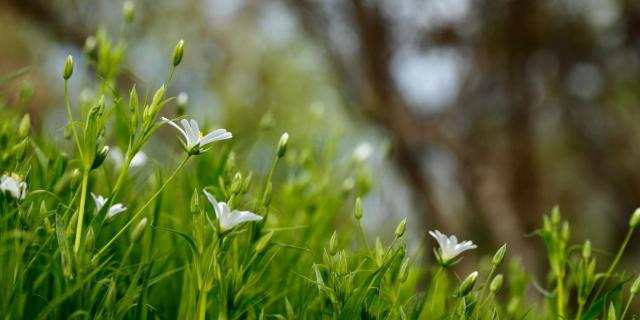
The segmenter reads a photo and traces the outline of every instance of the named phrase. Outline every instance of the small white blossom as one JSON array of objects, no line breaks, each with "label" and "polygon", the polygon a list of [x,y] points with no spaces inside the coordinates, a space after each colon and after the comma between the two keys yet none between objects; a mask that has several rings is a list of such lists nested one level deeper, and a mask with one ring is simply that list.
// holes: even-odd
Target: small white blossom
[{"label": "small white blossom", "polygon": [[429,231],[429,233],[432,237],[436,239],[439,245],[439,249],[435,251],[440,264],[447,265],[452,263],[456,257],[465,251],[477,248],[477,246],[471,241],[465,241],[458,243],[457,237],[452,235],[448,237],[444,234],[437,230],[433,231]]},{"label": "small white blossom", "polygon": [[235,210],[231,211],[227,204],[224,202],[217,202],[215,198],[209,193],[205,190],[203,190],[204,193],[213,206],[220,225],[221,231],[225,231],[231,229],[235,226],[242,223],[250,221],[259,221],[264,218],[260,216],[248,211],[241,211]]},{"label": "small white blossom", "polygon": [[14,173],[8,175],[3,175],[0,179],[0,192],[7,192],[16,199],[21,200],[26,196],[27,190],[27,186],[26,182],[22,181],[21,177]]},{"label": "small white blossom", "polygon": [[[121,150],[117,146],[109,152],[108,157],[113,163],[116,169],[121,169],[124,164],[124,156]],[[133,158],[130,163],[130,167],[133,168],[139,167],[145,165],[148,161],[148,157],[143,151],[139,151]]]},{"label": "small white blossom", "polygon": [[369,159],[373,152],[373,148],[372,148],[371,144],[367,143],[368,142],[364,142],[357,145],[353,152],[353,157],[356,161],[360,162],[364,162]]},{"label": "small white blossom", "polygon": [[[119,203],[116,204],[112,205],[107,211],[105,219],[108,221],[112,219],[118,214],[128,209],[121,204]],[[91,195],[95,203],[96,208],[98,212],[102,209],[106,202],[107,202],[108,198],[105,198],[102,196],[91,193]]]},{"label": "small white blossom", "polygon": [[232,138],[232,134],[224,129],[217,129],[205,135],[201,132],[196,121],[192,119],[190,121],[183,119],[180,121],[182,128],[169,119],[162,117],[162,119],[178,130],[183,135],[184,139],[182,143],[187,152],[192,155],[202,153],[208,151],[208,149],[203,149],[204,146],[213,142]]}]

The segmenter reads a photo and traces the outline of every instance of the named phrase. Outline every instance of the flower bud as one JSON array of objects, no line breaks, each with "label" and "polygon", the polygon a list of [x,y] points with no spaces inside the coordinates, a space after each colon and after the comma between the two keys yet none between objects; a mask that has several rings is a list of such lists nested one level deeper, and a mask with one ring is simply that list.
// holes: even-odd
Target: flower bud
[{"label": "flower bud", "polygon": [[615,308],[612,302],[611,301],[609,307],[608,311],[607,320],[617,320],[617,316],[616,313]]},{"label": "flower bud", "polygon": [[502,285],[503,281],[503,275],[501,274],[497,274],[491,282],[489,288],[491,292],[495,294],[495,293],[499,291]]},{"label": "flower bud", "polygon": [[145,217],[141,219],[139,223],[135,226],[130,235],[130,238],[131,242],[137,242],[141,238],[144,233],[146,229],[147,223],[148,221],[146,217]]},{"label": "flower bud", "polygon": [[583,259],[589,259],[591,256],[591,244],[589,240],[586,240],[584,244],[582,250],[582,255]]},{"label": "flower bud", "polygon": [[294,319],[296,318],[294,310],[291,304],[288,299],[288,298],[285,297],[285,308],[287,316],[287,319]]},{"label": "flower bud", "polygon": [[363,215],[362,205],[360,197],[357,197],[355,203],[354,214],[355,218],[359,220],[362,219]]},{"label": "flower bud", "polygon": [[635,280],[632,285],[630,289],[630,293],[633,295],[636,295],[640,290],[640,274]]},{"label": "flower bud", "polygon": [[406,228],[406,218],[399,223],[395,231],[395,234],[396,238],[400,238],[404,235]]},{"label": "flower bud", "polygon": [[110,281],[110,284],[105,295],[104,302],[104,307],[106,310],[110,310],[115,304],[117,296],[117,292],[115,284],[115,281]]},{"label": "flower bud", "polygon": [[551,223],[555,225],[558,225],[560,222],[561,218],[559,206],[558,207],[557,205],[552,208],[551,217]]},{"label": "flower bud", "polygon": [[173,65],[174,67],[179,65],[182,59],[184,50],[184,40],[180,40],[175,47],[173,53]]},{"label": "flower bud", "polygon": [[30,116],[29,114],[25,114],[20,122],[18,130],[18,137],[22,139],[27,137],[29,135],[30,131]]},{"label": "flower bud", "polygon": [[104,146],[100,151],[96,153],[94,160],[92,164],[91,169],[95,169],[99,167],[105,160],[108,154],[109,150],[109,146]]},{"label": "flower bud", "polygon": [[133,21],[134,17],[135,10],[134,3],[131,1],[125,1],[123,7],[123,17],[125,22],[130,23]]},{"label": "flower bud", "polygon": [[338,254],[337,256],[336,271],[339,275],[346,275],[348,272],[348,265],[347,256],[344,250],[341,250]]},{"label": "flower bud", "polygon": [[494,255],[492,259],[492,263],[494,266],[498,266],[503,260],[506,253],[507,248],[507,244],[503,244]]},{"label": "flower bud", "polygon": [[570,232],[569,223],[566,221],[565,220],[562,226],[562,231],[561,235],[564,241],[568,241],[570,238]]},{"label": "flower bud", "polygon": [[197,187],[192,194],[191,200],[190,203],[190,210],[192,213],[196,213],[198,211],[199,205],[199,197]]},{"label": "flower bud", "polygon": [[234,177],[232,181],[230,191],[232,194],[236,194],[240,192],[242,185],[242,174],[239,172],[237,172],[234,176]]},{"label": "flower bud", "polygon": [[85,39],[83,50],[90,60],[95,60],[97,56],[97,41],[95,37],[94,36],[90,36]]},{"label": "flower bud", "polygon": [[176,113],[179,117],[185,114],[186,109],[188,102],[188,94],[184,92],[180,92],[176,98]]},{"label": "flower bud", "polygon": [[88,227],[90,228],[87,230],[85,241],[85,250],[88,252],[92,252],[94,248],[95,244],[95,234],[92,227]]},{"label": "flower bud", "polygon": [[329,252],[331,256],[334,256],[336,254],[338,246],[338,237],[336,232],[335,230],[330,239],[329,246]]},{"label": "flower bud", "polygon": [[630,228],[635,228],[640,222],[640,208],[639,208],[635,210],[630,220]]},{"label": "flower bud", "polygon": [[398,280],[400,283],[404,283],[407,280],[409,272],[409,259],[408,259],[404,261],[401,266],[398,275]]},{"label": "flower bud", "polygon": [[73,59],[71,55],[68,55],[64,68],[63,73],[63,78],[66,80],[68,80],[71,76],[73,72]]},{"label": "flower bud", "polygon": [[282,158],[286,152],[288,143],[289,136],[287,132],[283,133],[279,141],[277,148],[277,156],[278,158]]},{"label": "flower bud", "polygon": [[463,297],[470,293],[473,288],[475,285],[477,279],[478,273],[477,271],[474,271],[462,282],[460,286],[458,291],[458,295],[459,297]]},{"label": "flower bud", "polygon": [[257,254],[262,253],[267,247],[270,242],[273,235],[273,231],[270,231],[270,232],[262,236],[257,242],[255,248]]}]

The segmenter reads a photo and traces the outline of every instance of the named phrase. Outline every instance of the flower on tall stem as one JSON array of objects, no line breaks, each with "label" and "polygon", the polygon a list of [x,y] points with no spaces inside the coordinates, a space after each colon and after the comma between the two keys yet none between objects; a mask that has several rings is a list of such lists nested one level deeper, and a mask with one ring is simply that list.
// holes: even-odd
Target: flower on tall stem
[{"label": "flower on tall stem", "polygon": [[26,196],[27,190],[27,186],[26,182],[22,181],[21,177],[15,173],[10,173],[12,174],[0,176],[0,192],[8,192],[12,197],[16,199],[21,200]]},{"label": "flower on tall stem", "polygon": [[182,134],[184,138],[181,142],[184,148],[189,155],[196,155],[207,151],[210,149],[203,149],[206,145],[216,141],[224,140],[232,138],[232,134],[225,129],[217,129],[205,135],[201,132],[197,123],[194,119],[190,120],[182,119],[180,122],[182,128],[168,118],[162,117],[162,119],[175,128]]},{"label": "flower on tall stem", "polygon": [[440,247],[434,250],[435,255],[439,264],[446,267],[457,263],[460,259],[456,259],[462,252],[473,249],[478,247],[471,241],[463,241],[459,243],[457,237],[453,235],[448,237],[444,234],[437,230],[433,231],[429,231],[429,233],[432,237],[436,239]]},{"label": "flower on tall stem", "polygon": [[231,210],[225,202],[219,202],[209,193],[205,190],[203,190],[204,194],[205,194],[209,201],[213,206],[218,219],[220,228],[222,232],[226,231],[231,229],[237,225],[245,222],[254,221],[259,221],[263,220],[263,217],[248,211]]},{"label": "flower on tall stem", "polygon": [[[117,203],[109,207],[105,216],[105,222],[111,222],[116,215],[128,209],[121,204]],[[93,199],[96,207],[97,212],[101,211],[108,199],[102,196],[91,193]]]}]

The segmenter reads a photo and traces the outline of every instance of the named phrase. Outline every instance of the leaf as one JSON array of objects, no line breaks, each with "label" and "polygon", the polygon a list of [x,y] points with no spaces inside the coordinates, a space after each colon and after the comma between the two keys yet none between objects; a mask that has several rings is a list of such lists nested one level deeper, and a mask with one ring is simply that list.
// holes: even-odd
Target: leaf
[{"label": "leaf", "polygon": [[153,229],[154,229],[171,232],[185,239],[190,246],[193,251],[193,252],[197,252],[196,246],[194,241],[186,234],[182,232],[173,229],[162,227],[154,226]]},{"label": "leaf", "polygon": [[583,320],[596,319],[601,312],[607,304],[607,303],[615,293],[616,294],[621,290],[623,286],[626,281],[624,281],[619,283],[614,287],[608,291],[594,303],[591,306],[585,313],[581,319]]}]

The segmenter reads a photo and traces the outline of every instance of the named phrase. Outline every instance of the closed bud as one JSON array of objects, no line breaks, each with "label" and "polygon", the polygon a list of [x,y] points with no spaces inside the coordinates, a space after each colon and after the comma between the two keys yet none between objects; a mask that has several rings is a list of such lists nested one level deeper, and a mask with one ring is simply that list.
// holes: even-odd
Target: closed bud
[{"label": "closed bud", "polygon": [[263,252],[267,247],[270,242],[273,235],[273,231],[270,231],[270,232],[264,235],[258,240],[256,244],[255,249],[258,254]]},{"label": "closed bud", "polygon": [[192,213],[196,213],[198,211],[199,207],[199,197],[197,187],[192,194],[191,200],[190,203],[190,210]]},{"label": "closed bud", "polygon": [[88,36],[85,41],[83,50],[84,50],[86,55],[92,60],[95,60],[97,56],[97,41],[95,37],[93,36]]},{"label": "closed bud", "polygon": [[105,160],[108,154],[109,150],[109,146],[104,146],[100,151],[96,153],[91,169],[95,169],[99,167]]},{"label": "closed bud", "polygon": [[73,59],[71,55],[68,55],[67,59],[66,60],[63,72],[63,78],[66,80],[68,80],[71,76],[73,72]]},{"label": "closed bud", "polygon": [[406,228],[406,218],[399,223],[395,231],[395,234],[396,238],[400,238],[404,235]]},{"label": "closed bud", "polygon": [[591,256],[591,244],[589,240],[586,240],[584,244],[582,250],[582,255],[583,259],[589,259]]},{"label": "closed bud", "polygon": [[239,172],[237,172],[234,176],[231,186],[231,190],[230,190],[232,194],[236,194],[240,192],[241,190],[242,184],[242,180],[243,178],[241,173]]},{"label": "closed bud", "polygon": [[463,297],[470,293],[473,288],[475,285],[477,279],[478,273],[477,271],[473,271],[465,280],[464,279],[460,286],[458,291],[458,295],[459,297]]},{"label": "closed bud", "polygon": [[356,219],[360,220],[363,216],[363,212],[362,205],[360,197],[357,197],[355,202],[354,215]]},{"label": "closed bud", "polygon": [[407,280],[409,272],[409,259],[408,259],[404,261],[401,266],[398,275],[398,281],[401,283],[405,282]]},{"label": "closed bud", "polygon": [[184,40],[180,40],[176,45],[173,52],[173,65],[174,67],[179,65],[182,59],[184,51]]},{"label": "closed bud", "polygon": [[92,252],[94,248],[95,244],[95,234],[92,227],[88,227],[90,228],[87,230],[85,241],[85,250],[88,252]]},{"label": "closed bud", "polygon": [[495,267],[496,266],[500,265],[503,260],[507,250],[507,245],[505,244],[503,244],[494,255],[492,259],[492,263]]},{"label": "closed bud", "polygon": [[272,183],[270,182],[268,182],[263,195],[263,201],[264,207],[268,207],[270,205],[272,198]]},{"label": "closed bud", "polygon": [[117,292],[116,288],[115,281],[110,281],[110,284],[105,295],[105,297],[104,306],[106,310],[110,310],[115,304],[117,296]]},{"label": "closed bud", "polygon": [[130,23],[133,21],[134,17],[135,9],[134,5],[132,1],[125,1],[123,7],[123,17],[125,22]]},{"label": "closed bud", "polygon": [[338,254],[337,259],[338,257],[337,261],[336,270],[339,275],[346,275],[348,272],[348,263],[347,256],[344,250],[341,250]]},{"label": "closed bud", "polygon": [[636,295],[640,290],[640,274],[635,280],[632,285],[630,289],[630,293],[633,295]]},{"label": "closed bud", "polygon": [[630,220],[630,226],[631,228],[635,228],[640,222],[640,208],[639,208],[635,210]]},{"label": "closed bud", "polygon": [[46,217],[48,211],[46,207],[45,201],[43,200],[40,205],[39,213],[41,217]]},{"label": "closed bud", "polygon": [[561,219],[560,211],[559,206],[558,207],[557,205],[552,208],[551,217],[551,223],[555,225],[557,225],[560,223]]},{"label": "closed bud", "polygon": [[501,274],[497,274],[491,282],[489,288],[491,292],[495,294],[496,293],[499,291],[502,285],[503,281],[503,275]]},{"label": "closed bud", "polygon": [[71,174],[71,184],[73,185],[77,185],[82,175],[80,170],[76,168],[76,169],[73,170]]},{"label": "closed bud", "polygon": [[65,126],[64,129],[64,136],[65,140],[70,140],[71,138],[72,130],[70,126]]},{"label": "closed bud", "polygon": [[148,221],[146,217],[145,217],[141,219],[139,223],[135,226],[130,235],[130,240],[135,243],[135,242],[139,241],[142,236],[145,232]]},{"label": "closed bud", "polygon": [[566,221],[565,220],[562,226],[562,231],[561,235],[564,241],[568,241],[570,238],[570,232],[569,223]]},{"label": "closed bud", "polygon": [[547,232],[551,232],[551,223],[548,216],[546,215],[544,215],[543,218],[543,230]]},{"label": "closed bud", "polygon": [[615,307],[611,301],[609,307],[608,311],[607,320],[617,320],[617,317]]},{"label": "closed bud", "polygon": [[329,246],[329,252],[331,256],[334,256],[336,254],[338,246],[338,237],[336,231],[335,233],[335,230],[330,239]]},{"label": "closed bud", "polygon": [[291,304],[288,299],[289,298],[285,298],[285,308],[287,316],[287,319],[295,319],[295,313],[293,308]]},{"label": "closed bud", "polygon": [[288,143],[289,136],[287,132],[283,133],[279,141],[277,148],[277,156],[278,158],[282,158],[286,152]]},{"label": "closed bud", "polygon": [[18,130],[18,137],[22,139],[27,137],[29,135],[31,126],[30,121],[30,116],[29,114],[25,114],[20,122]]},{"label": "closed bud", "polygon": [[253,179],[253,174],[254,173],[250,172],[249,173],[242,183],[241,193],[245,193],[249,190],[251,183]]}]

